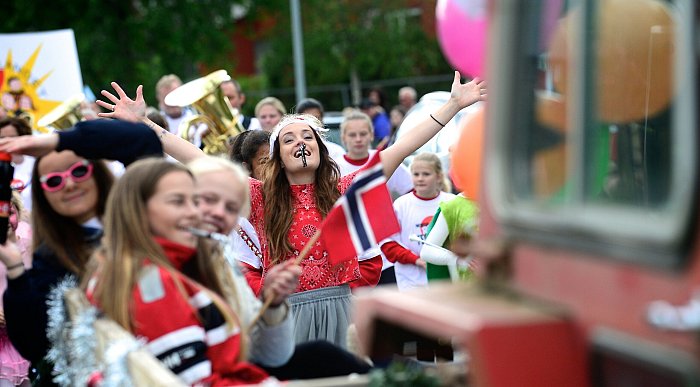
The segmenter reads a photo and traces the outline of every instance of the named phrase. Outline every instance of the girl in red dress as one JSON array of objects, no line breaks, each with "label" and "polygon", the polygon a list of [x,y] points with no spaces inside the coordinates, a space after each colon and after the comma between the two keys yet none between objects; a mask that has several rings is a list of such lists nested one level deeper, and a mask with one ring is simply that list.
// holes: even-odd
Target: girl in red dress
[{"label": "girl in red dress", "polygon": [[[266,164],[264,182],[251,179],[250,183],[252,204],[250,220],[262,242],[263,258],[258,268],[251,265],[247,278],[252,288],[258,292],[267,270],[273,265],[297,257],[302,249],[315,233],[335,202],[351,183],[353,174],[341,178],[337,166],[328,155],[328,151],[321,139],[321,132],[326,131],[319,121],[308,115],[292,115],[284,118],[273,130],[270,141],[270,159]],[[328,257],[320,242],[316,242],[308,255],[301,263],[303,269],[298,293],[290,298],[296,323],[296,339],[298,343],[314,339],[325,339],[342,346],[346,345],[346,329],[350,321],[350,285],[365,284],[373,285],[378,281],[382,264],[380,256],[363,261],[355,260],[332,267],[328,262]],[[455,72],[450,99],[436,111],[426,117],[410,132],[380,154],[385,176],[391,176],[401,162],[440,131],[461,109],[486,98],[486,84],[478,78],[462,84],[459,72]],[[165,152],[184,163],[204,155],[198,148],[163,129],[145,117],[145,106],[141,85],[137,89],[136,100],[130,99],[118,85],[113,83],[117,96],[105,91],[101,93],[112,102],[97,101],[99,105],[111,112],[99,114],[106,117],[145,122],[160,136]]]}]

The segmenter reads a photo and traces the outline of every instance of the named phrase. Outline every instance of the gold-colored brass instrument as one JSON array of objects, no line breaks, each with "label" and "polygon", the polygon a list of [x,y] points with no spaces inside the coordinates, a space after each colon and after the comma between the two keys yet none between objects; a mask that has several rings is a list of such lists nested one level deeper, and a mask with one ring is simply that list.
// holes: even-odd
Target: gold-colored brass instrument
[{"label": "gold-colored brass instrument", "polygon": [[196,110],[197,114],[182,121],[178,129],[182,138],[191,141],[194,136],[192,132],[201,124],[206,124],[208,128],[202,139],[204,146],[204,152],[211,155],[224,154],[228,152],[228,139],[242,132],[237,121],[238,111],[232,108],[228,100],[223,94],[219,86],[223,82],[231,79],[225,70],[218,70],[204,77],[193,80],[175,89],[166,96],[164,100],[166,105],[183,107],[190,106]]},{"label": "gold-colored brass instrument", "polygon": [[84,117],[81,111],[81,104],[85,99],[84,94],[80,93],[69,98],[38,120],[37,124],[38,130],[45,133],[50,131],[46,128],[52,127],[56,130],[65,130],[71,128],[77,123],[84,120]]}]

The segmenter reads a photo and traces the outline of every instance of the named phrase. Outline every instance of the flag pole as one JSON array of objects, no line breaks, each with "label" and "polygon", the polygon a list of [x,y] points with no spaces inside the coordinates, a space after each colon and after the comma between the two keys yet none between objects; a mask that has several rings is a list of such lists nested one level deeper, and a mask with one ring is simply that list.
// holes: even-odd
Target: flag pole
[{"label": "flag pole", "polygon": [[[294,261],[295,265],[299,265],[306,257],[311,249],[317,242],[321,234],[321,229],[319,228],[316,232],[310,239],[303,248],[298,257]],[[248,327],[248,331],[250,331],[265,312],[270,306],[275,296],[274,291],[270,292],[266,292],[264,295],[264,299],[265,301],[257,315],[252,320]]]},{"label": "flag pole", "polygon": [[299,255],[295,260],[295,265],[300,265],[301,263],[306,257],[313,246],[318,240],[321,234],[321,229],[319,228],[316,232],[306,244]]}]

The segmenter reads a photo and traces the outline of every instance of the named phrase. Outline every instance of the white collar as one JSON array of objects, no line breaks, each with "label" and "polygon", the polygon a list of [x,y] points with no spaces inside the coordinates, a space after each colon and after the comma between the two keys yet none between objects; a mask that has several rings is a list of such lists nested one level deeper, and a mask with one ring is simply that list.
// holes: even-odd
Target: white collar
[{"label": "white collar", "polygon": [[103,225],[97,217],[93,217],[88,220],[81,225],[84,227],[88,227],[98,229],[103,229]]}]

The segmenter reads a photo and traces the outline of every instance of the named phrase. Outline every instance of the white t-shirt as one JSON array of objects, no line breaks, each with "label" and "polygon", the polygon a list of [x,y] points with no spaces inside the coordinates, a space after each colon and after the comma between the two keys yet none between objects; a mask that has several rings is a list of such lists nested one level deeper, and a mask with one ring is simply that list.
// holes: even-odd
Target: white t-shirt
[{"label": "white t-shirt", "polygon": [[[432,199],[426,199],[420,198],[412,192],[398,198],[394,202],[394,209],[398,219],[401,229],[400,233],[393,236],[390,239],[397,242],[414,253],[420,256],[421,244],[408,238],[412,235],[416,235],[422,240],[426,239],[427,230],[432,218],[437,210],[440,202],[446,201],[455,197],[455,195],[447,192],[440,192],[438,196]],[[404,264],[396,262],[395,265],[395,272],[397,283],[399,290],[405,290],[418,287],[423,287],[427,285],[427,275],[425,270],[413,264]]]},{"label": "white t-shirt", "polygon": [[179,136],[180,134],[180,125],[183,120],[190,117],[195,114],[191,110],[187,108],[183,108],[180,117],[174,118],[169,116],[163,111],[160,112],[163,117],[168,124],[168,128],[169,132]]}]

